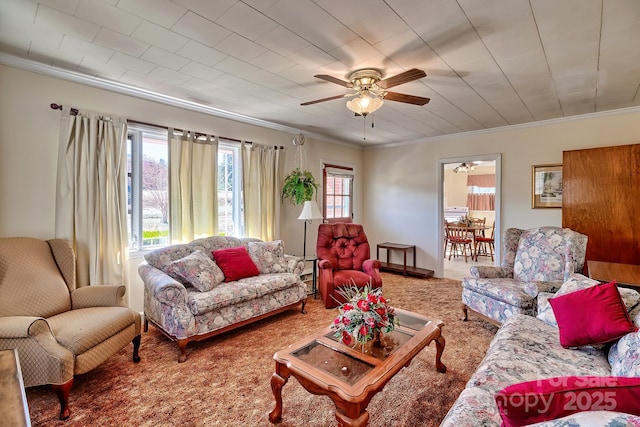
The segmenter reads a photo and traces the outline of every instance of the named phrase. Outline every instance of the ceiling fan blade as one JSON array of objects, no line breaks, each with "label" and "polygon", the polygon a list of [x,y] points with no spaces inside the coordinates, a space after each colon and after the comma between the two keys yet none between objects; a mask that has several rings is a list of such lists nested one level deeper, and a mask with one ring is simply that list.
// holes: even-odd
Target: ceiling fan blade
[{"label": "ceiling fan blade", "polygon": [[394,92],[387,92],[385,96],[384,95],[384,100],[388,100],[412,104],[417,105],[423,105],[427,104],[430,100],[430,98],[421,97]]},{"label": "ceiling fan blade", "polygon": [[338,99],[343,98],[347,95],[336,95],[338,96],[334,96],[316,100],[306,102],[299,104],[302,106],[310,105],[322,102]]},{"label": "ceiling fan blade", "polygon": [[426,77],[426,73],[422,70],[416,69],[414,68],[399,74],[382,80],[377,83],[378,86],[384,89],[387,89],[395,86],[413,81],[421,78]]},{"label": "ceiling fan blade", "polygon": [[333,83],[337,84],[344,87],[351,88],[352,86],[351,82],[348,82],[329,75],[315,75],[314,77]]}]

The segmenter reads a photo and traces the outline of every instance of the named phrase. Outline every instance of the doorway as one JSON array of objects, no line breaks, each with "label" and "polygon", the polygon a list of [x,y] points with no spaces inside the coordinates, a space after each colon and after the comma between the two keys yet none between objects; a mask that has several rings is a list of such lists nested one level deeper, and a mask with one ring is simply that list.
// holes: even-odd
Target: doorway
[{"label": "doorway", "polygon": [[[438,234],[440,241],[444,243],[445,234],[443,225],[446,217],[449,221],[452,215],[466,215],[479,218],[486,218],[486,225],[490,226],[495,220],[495,228],[494,233],[495,245],[494,262],[489,258],[479,258],[478,262],[471,260],[465,262],[464,257],[445,259],[445,251],[444,244],[440,246],[439,253],[441,277],[451,278],[458,280],[470,275],[469,268],[474,265],[499,265],[501,248],[501,154],[490,154],[453,158],[439,159]],[[474,175],[495,175],[494,206],[492,212],[486,207],[468,206],[468,189],[467,182],[469,174]],[[454,168],[458,168],[456,172],[453,172]]]}]

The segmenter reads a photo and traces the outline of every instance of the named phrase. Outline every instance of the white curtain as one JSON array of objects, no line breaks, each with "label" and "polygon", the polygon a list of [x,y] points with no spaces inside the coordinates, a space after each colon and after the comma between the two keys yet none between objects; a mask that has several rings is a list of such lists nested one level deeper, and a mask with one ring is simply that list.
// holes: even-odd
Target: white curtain
[{"label": "white curtain", "polygon": [[69,107],[64,107],[61,114],[56,193],[55,236],[71,241],[77,257],[77,286],[104,284],[123,284],[128,286],[127,261],[128,254],[126,213],[127,209],[126,179],[127,175],[127,128],[126,119],[108,117],[95,113],[79,113],[75,116],[70,114]]},{"label": "white curtain", "polygon": [[242,143],[242,149],[243,179],[244,235],[259,238],[265,241],[273,241],[279,234],[279,204],[280,187],[279,166],[280,150],[276,147],[270,147],[254,144],[248,144]]},{"label": "white curtain", "polygon": [[170,127],[168,131],[169,153],[170,204],[171,210],[170,219],[171,243],[189,242],[197,238],[218,234],[217,184],[217,156],[218,142],[217,138],[210,135],[196,135],[192,131],[175,131]]}]

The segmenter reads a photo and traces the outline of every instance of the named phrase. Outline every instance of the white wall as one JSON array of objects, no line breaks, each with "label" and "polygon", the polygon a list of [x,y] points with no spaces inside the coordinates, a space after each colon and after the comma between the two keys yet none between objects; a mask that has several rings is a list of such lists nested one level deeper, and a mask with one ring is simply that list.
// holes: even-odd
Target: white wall
[{"label": "white wall", "polygon": [[[0,65],[0,201],[0,237],[15,236],[26,236],[48,239],[54,237],[55,187],[60,112],[48,107],[53,103],[122,116],[138,121],[182,128],[271,145],[282,145],[286,148],[283,157],[283,174],[293,167],[295,150],[291,142],[294,134],[264,128],[161,104],[11,67]],[[321,180],[320,158],[353,163],[358,176],[362,168],[362,150],[308,138],[305,146],[309,168],[317,179]],[[287,252],[302,254],[303,237],[303,223],[296,219],[302,208],[288,204],[282,204],[280,230]],[[142,285],[136,269],[141,257],[131,259],[130,272],[131,287],[129,294],[132,308],[142,311]],[[307,244],[315,252],[317,221],[309,229]],[[356,175],[356,192],[362,194],[362,179]],[[361,197],[354,207],[357,218],[362,206]]]},{"label": "white wall", "polygon": [[640,110],[636,109],[610,114],[591,115],[560,121],[551,121],[529,126],[517,126],[490,131],[455,135],[423,143],[365,150],[364,155],[365,170],[364,179],[365,185],[364,222],[372,248],[378,243],[388,241],[418,245],[418,266],[435,270],[436,276],[442,277],[442,260],[438,255],[440,249],[438,213],[438,171],[440,159],[492,154],[502,154],[502,229],[513,227],[527,228],[545,225],[562,225],[562,209],[531,209],[531,166],[539,164],[562,163],[562,151],[567,150],[638,143],[640,139]]}]

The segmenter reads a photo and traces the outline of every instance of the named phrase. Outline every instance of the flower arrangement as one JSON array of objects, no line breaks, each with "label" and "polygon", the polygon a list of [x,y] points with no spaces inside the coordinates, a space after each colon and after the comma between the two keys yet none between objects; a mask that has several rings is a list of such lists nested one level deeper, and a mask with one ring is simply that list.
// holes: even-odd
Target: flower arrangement
[{"label": "flower arrangement", "polygon": [[333,322],[332,328],[335,332],[334,337],[346,345],[364,344],[373,339],[381,332],[391,332],[400,321],[396,316],[393,308],[388,305],[388,301],[383,297],[381,288],[371,289],[370,284],[360,289],[354,285],[346,288],[340,294],[345,297],[346,302],[338,306],[339,314]]},{"label": "flower arrangement", "polygon": [[465,224],[470,225],[473,223],[474,218],[471,216],[467,214],[461,217],[460,218],[458,222],[461,224]]}]

